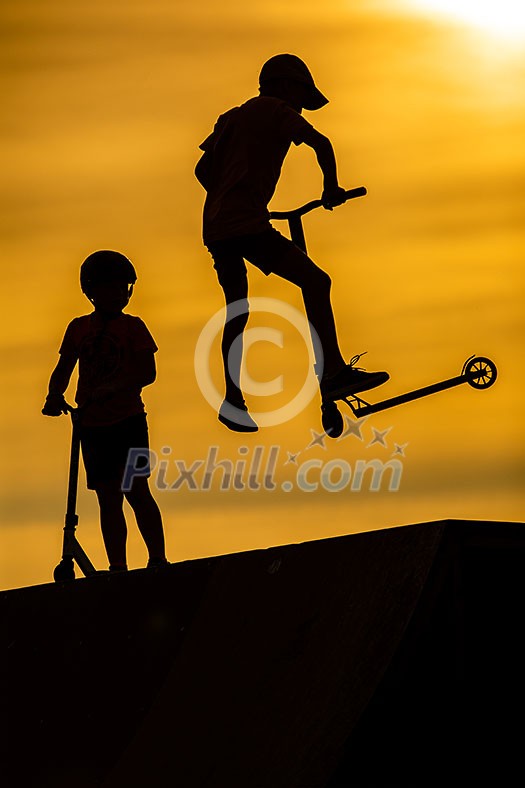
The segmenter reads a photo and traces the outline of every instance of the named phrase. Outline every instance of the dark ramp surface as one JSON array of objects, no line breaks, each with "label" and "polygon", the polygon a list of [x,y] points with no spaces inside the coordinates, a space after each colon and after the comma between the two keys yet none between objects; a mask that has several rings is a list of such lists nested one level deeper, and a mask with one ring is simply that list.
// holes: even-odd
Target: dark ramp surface
[{"label": "dark ramp surface", "polygon": [[157,570],[140,570],[0,593],[3,650],[8,665],[2,668],[8,747],[3,759],[4,783],[12,787],[177,786],[184,788],[335,788],[370,785],[429,785],[452,781],[469,786],[486,780],[523,782],[522,750],[524,701],[522,628],[525,597],[525,526],[520,524],[441,521],[188,562]]}]

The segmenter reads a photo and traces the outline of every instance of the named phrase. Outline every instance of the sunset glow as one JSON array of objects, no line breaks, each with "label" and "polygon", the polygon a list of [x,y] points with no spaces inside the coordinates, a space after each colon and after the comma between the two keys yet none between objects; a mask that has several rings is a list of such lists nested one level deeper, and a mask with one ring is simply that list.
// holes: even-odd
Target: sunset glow
[{"label": "sunset glow", "polygon": [[496,35],[511,39],[525,41],[525,5],[519,0],[409,0],[410,4],[418,8],[467,23]]}]

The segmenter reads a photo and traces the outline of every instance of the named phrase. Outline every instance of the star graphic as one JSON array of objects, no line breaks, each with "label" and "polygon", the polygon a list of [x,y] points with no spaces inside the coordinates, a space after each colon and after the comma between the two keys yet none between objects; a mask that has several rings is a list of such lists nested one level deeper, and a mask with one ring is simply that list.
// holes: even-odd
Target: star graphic
[{"label": "star graphic", "polygon": [[313,436],[313,440],[311,442],[307,447],[309,449],[316,445],[320,445],[324,449],[326,450],[326,447],[324,443],[325,439],[327,436],[326,432],[321,433],[317,433],[315,430],[311,429],[311,432]]},{"label": "star graphic", "polygon": [[392,455],[392,456],[399,455],[403,457],[405,456],[405,449],[408,445],[408,443],[405,443],[401,445],[395,443],[394,445],[395,449]]},{"label": "star graphic", "polygon": [[342,440],[348,436],[353,435],[362,441],[363,437],[361,433],[361,428],[364,423],[369,417],[367,416],[357,420],[355,420],[348,416],[345,416],[346,428],[344,432],[340,436],[339,440]]},{"label": "star graphic", "polygon": [[288,458],[284,464],[285,465],[289,464],[290,463],[297,465],[297,457],[299,456],[300,452],[293,454],[292,453],[287,451]]},{"label": "star graphic", "polygon": [[393,428],[391,427],[383,431],[378,431],[376,428],[372,427],[372,429],[374,436],[371,442],[367,446],[367,448],[377,443],[387,448],[387,444],[385,438],[385,437],[390,431]]}]

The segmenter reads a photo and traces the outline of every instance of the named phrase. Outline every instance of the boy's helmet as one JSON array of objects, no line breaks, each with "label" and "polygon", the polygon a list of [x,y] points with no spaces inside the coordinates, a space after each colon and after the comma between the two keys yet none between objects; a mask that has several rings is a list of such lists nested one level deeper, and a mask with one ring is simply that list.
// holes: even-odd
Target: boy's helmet
[{"label": "boy's helmet", "polygon": [[324,106],[328,103],[328,99],[322,94],[316,86],[313,78],[307,66],[300,58],[295,55],[289,54],[280,54],[274,56],[264,63],[259,76],[259,82],[261,86],[268,82],[278,79],[286,79],[301,83],[309,89],[309,99],[307,104],[303,104],[305,110],[315,110]]},{"label": "boy's helmet", "polygon": [[137,276],[133,265],[129,259],[124,255],[118,252],[109,250],[100,250],[89,255],[84,261],[81,266],[80,273],[80,282],[82,290],[89,298],[91,293],[91,285],[98,283],[114,281],[122,281],[132,286],[137,281]]}]

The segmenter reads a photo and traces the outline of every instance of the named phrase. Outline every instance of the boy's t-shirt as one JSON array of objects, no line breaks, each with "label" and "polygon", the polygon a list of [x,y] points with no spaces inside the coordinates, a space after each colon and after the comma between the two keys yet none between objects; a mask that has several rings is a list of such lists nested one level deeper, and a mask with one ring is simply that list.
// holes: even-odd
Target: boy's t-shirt
[{"label": "boy's t-shirt", "polygon": [[[155,353],[158,349],[153,338],[143,321],[138,317],[126,314],[104,321],[98,313],[93,313],[73,319],[67,328],[58,353],[76,356],[79,364],[79,376],[75,400],[78,406],[82,408],[82,425],[87,426],[104,426],[116,423],[128,417],[144,412],[144,404],[141,397],[141,387],[127,382],[129,377],[133,378],[134,356],[137,351],[149,350]],[[119,381],[124,384],[122,388],[101,402],[89,402],[90,392],[99,385],[118,385]]]},{"label": "boy's t-shirt", "polygon": [[257,96],[219,116],[211,135],[200,145],[201,149],[211,154],[211,169],[203,216],[203,237],[205,245],[214,241],[265,231],[269,226],[268,204],[275,191],[284,159],[292,142],[297,145],[303,143],[306,132],[313,128],[300,114],[279,98],[264,96]]}]

